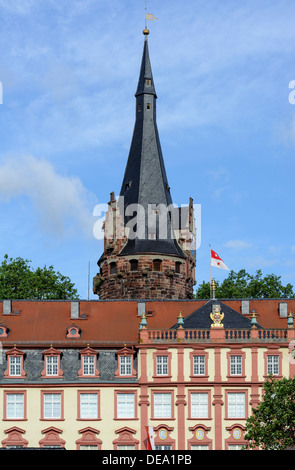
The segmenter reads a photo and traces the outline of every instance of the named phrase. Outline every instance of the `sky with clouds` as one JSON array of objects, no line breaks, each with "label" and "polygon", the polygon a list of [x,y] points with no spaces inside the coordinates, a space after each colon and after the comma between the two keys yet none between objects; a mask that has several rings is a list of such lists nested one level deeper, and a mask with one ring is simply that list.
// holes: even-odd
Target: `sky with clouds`
[{"label": "sky with clouds", "polygon": [[[244,268],[252,274],[259,268],[265,274],[273,273],[282,277],[283,282],[295,285],[294,197],[295,151],[295,105],[289,97],[293,90],[288,86],[294,79],[295,9],[294,0],[224,1],[214,0],[181,2],[177,0],[147,0],[147,11],[159,19],[149,22],[149,48],[157,94],[157,120],[168,179],[174,203],[179,205],[188,203],[190,197],[201,206],[201,244],[197,252],[196,278],[198,283],[209,279],[209,243],[231,270],[237,271]],[[88,297],[88,267],[90,262],[90,278],[95,275],[103,244],[93,236],[94,205],[108,202],[111,190],[119,193],[130,146],[135,116],[135,94],[142,55],[145,0],[0,0],[0,81],[3,87],[0,109],[0,260],[6,252],[11,257],[21,257],[31,260],[33,267],[50,265],[73,280],[82,299]],[[229,273],[215,268],[214,276],[221,281]]]}]

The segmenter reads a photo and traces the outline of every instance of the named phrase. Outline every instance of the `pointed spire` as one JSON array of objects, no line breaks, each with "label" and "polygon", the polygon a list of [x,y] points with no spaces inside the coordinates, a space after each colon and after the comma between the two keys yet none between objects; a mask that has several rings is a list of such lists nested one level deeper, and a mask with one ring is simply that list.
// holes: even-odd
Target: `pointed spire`
[{"label": "pointed spire", "polygon": [[135,96],[137,96],[144,93],[153,95],[157,97],[155,90],[152,72],[149,54],[147,35],[150,33],[146,28],[143,32],[145,35],[144,48],[143,53],[140,73],[139,77],[137,90]]},{"label": "pointed spire", "polygon": [[[160,230],[153,226],[151,234],[148,222],[149,206],[154,205],[161,205],[167,208],[172,206],[172,199],[166,173],[160,142],[156,120],[156,95],[148,47],[148,30],[144,30],[145,38],[140,72],[136,94],[136,118],[131,145],[120,194],[120,198],[124,198],[124,209],[133,204],[137,204],[144,208],[144,221],[140,220],[140,236],[130,239],[120,254],[125,255],[140,253],[158,253],[177,256],[182,258],[186,257],[175,239],[171,236],[172,228],[172,216],[168,213],[167,230],[167,238],[160,238],[157,233]],[[125,217],[125,224],[134,216]]]}]

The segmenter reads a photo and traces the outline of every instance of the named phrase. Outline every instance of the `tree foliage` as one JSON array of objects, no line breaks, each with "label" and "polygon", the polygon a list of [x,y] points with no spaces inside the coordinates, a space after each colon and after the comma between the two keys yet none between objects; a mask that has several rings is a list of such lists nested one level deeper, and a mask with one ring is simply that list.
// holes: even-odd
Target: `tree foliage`
[{"label": "tree foliage", "polygon": [[[295,294],[293,290],[293,286],[289,283],[284,287],[281,281],[281,277],[274,274],[263,276],[261,270],[257,270],[255,274],[251,276],[244,268],[238,272],[230,271],[229,275],[222,283],[216,282],[216,288],[215,292],[216,298],[275,298],[294,298]],[[194,297],[201,299],[210,298],[210,282],[203,281],[199,286]]]},{"label": "tree foliage", "polygon": [[253,414],[246,420],[246,427],[245,438],[248,442],[247,449],[259,448],[263,450],[282,450],[289,446],[291,447],[295,446],[295,376],[291,379],[284,378],[280,380],[275,379],[270,376],[264,385],[264,391],[262,400],[256,409],[253,409]]},{"label": "tree foliage", "polygon": [[74,285],[68,277],[64,276],[60,272],[55,272],[53,266],[34,269],[30,266],[30,261],[19,257],[15,259],[9,258],[6,254],[0,266],[0,299],[22,300],[26,299],[35,300],[70,300],[77,299],[78,295]]}]

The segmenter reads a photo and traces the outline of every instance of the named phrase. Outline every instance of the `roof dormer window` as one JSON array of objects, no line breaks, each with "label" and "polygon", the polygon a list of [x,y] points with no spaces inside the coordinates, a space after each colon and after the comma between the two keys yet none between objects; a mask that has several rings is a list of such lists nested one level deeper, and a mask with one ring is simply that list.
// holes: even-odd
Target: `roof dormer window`
[{"label": "roof dormer window", "polygon": [[69,338],[76,339],[81,337],[80,330],[80,328],[73,324],[67,328],[67,333],[66,337]]},{"label": "roof dormer window", "polygon": [[7,338],[8,334],[8,330],[7,327],[4,326],[0,324],[0,338]]}]

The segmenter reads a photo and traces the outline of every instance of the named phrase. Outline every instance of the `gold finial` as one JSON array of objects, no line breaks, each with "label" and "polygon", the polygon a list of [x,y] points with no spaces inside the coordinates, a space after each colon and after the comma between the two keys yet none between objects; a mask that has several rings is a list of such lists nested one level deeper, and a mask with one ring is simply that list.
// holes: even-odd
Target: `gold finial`
[{"label": "gold finial", "polygon": [[216,285],[215,280],[216,279],[212,278],[211,285],[212,292],[213,296],[212,294],[213,299],[215,299],[215,291]]},{"label": "gold finial", "polygon": [[146,27],[143,31],[143,33],[145,36],[149,35],[149,31]]}]

